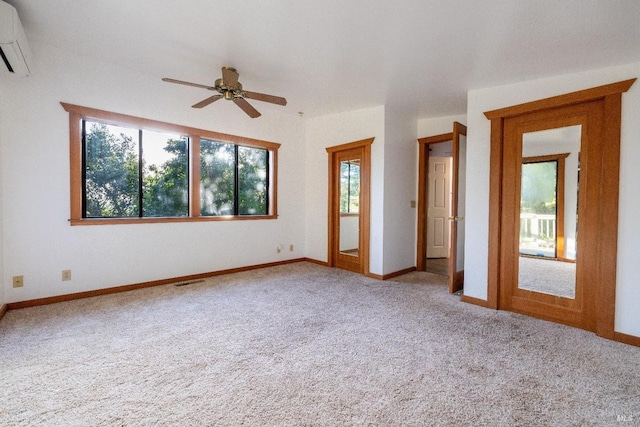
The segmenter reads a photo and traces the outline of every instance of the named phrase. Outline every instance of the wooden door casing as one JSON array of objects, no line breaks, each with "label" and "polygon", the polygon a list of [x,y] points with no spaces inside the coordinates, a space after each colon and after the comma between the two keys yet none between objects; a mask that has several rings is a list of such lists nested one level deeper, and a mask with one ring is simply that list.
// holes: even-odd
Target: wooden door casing
[{"label": "wooden door casing", "polygon": [[[374,137],[345,144],[326,148],[329,157],[328,168],[328,265],[353,271],[365,275],[369,273],[370,204],[370,179],[371,147]],[[339,175],[341,159],[353,158],[360,158],[360,203],[358,215],[359,219],[359,248],[357,257],[340,254],[339,241],[340,207],[340,182]]]},{"label": "wooden door casing", "polygon": [[[525,314],[594,331],[599,336],[614,339],[615,298],[618,224],[618,196],[620,153],[620,135],[622,94],[629,89],[636,78],[611,84],[486,112],[485,116],[491,120],[491,162],[490,166],[488,284],[486,307],[504,309],[505,300],[510,296],[503,294],[510,285],[506,280],[513,275],[514,261],[513,249],[517,242],[516,236],[505,233],[505,229],[513,229],[514,213],[513,206],[515,194],[505,183],[505,175],[513,177],[513,151],[518,148],[509,146],[504,124],[509,118],[594,102],[601,118],[595,118],[594,122],[601,121],[596,131],[592,122],[588,123],[589,141],[588,154],[591,165],[587,177],[581,170],[580,181],[581,189],[579,206],[589,206],[591,213],[587,218],[580,218],[580,234],[584,226],[597,232],[587,238],[580,236],[589,252],[578,254],[593,265],[590,269],[576,266],[583,276],[588,271],[591,277],[577,276],[577,281],[582,281],[582,292],[590,292],[593,299],[593,308],[586,307],[587,312],[591,312],[591,320],[568,319],[558,313],[557,304],[547,306],[553,308],[547,313],[530,312],[526,302],[523,307],[516,307],[513,311],[528,310]],[[585,179],[590,182],[588,191],[582,191]],[[537,305],[545,306],[545,301],[535,301]]]}]

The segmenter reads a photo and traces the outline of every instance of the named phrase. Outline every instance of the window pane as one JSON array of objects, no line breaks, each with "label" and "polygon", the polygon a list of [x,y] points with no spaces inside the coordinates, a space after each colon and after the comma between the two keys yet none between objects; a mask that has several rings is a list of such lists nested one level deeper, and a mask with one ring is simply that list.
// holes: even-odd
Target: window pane
[{"label": "window pane", "polygon": [[556,240],[557,218],[556,210],[557,174],[557,161],[549,161],[545,162],[527,163],[522,164],[520,227],[520,253],[537,256],[556,257]]},{"label": "window pane", "polygon": [[234,215],[235,171],[235,148],[233,144],[230,144],[202,139],[200,145],[201,189],[200,193],[201,205],[201,215],[205,216],[226,215]]},{"label": "window pane", "polygon": [[143,172],[143,217],[159,217],[188,216],[189,212],[188,169],[188,140],[185,136],[147,131],[142,131]]},{"label": "window pane", "polygon": [[109,125],[85,120],[85,204],[84,217],[134,217],[139,215],[139,181],[138,142],[138,130]]},{"label": "window pane", "polygon": [[557,165],[557,161],[547,161],[549,162],[526,163],[522,165],[522,175],[521,208],[523,212],[538,214],[556,214],[556,208]]},{"label": "window pane", "polygon": [[267,164],[268,154],[267,150],[247,147],[238,147],[238,172],[239,176],[238,181],[239,188],[238,193],[238,215],[266,215],[268,212],[267,197],[268,193],[267,176]]},{"label": "window pane", "polygon": [[356,214],[359,212],[359,204],[360,182],[359,160],[341,161],[340,204],[340,212]]}]

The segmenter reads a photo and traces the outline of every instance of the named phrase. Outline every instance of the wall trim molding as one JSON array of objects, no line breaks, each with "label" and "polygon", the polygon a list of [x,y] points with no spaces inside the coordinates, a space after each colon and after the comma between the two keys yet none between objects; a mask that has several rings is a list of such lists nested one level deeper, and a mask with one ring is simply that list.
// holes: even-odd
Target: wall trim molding
[{"label": "wall trim molding", "polygon": [[0,320],[2,319],[8,310],[8,308],[7,304],[2,304],[4,305],[0,306]]},{"label": "wall trim molding", "polygon": [[6,310],[4,311],[24,308],[51,304],[111,294],[164,285],[189,281],[253,270],[307,261],[306,257],[294,259],[248,266],[215,271],[197,274],[176,277],[132,284],[62,295],[9,303],[5,304]]},{"label": "wall trim molding", "polygon": [[329,266],[328,262],[315,259],[311,258],[303,258],[303,261],[310,262],[319,265],[327,267],[329,267]]},{"label": "wall trim molding", "polygon": [[386,280],[411,272],[416,271],[416,266],[404,269],[394,272],[381,275],[376,274],[372,273],[366,273],[365,276],[371,278],[379,280]]},{"label": "wall trim molding", "polygon": [[640,347],[640,337],[638,337],[618,332],[614,332],[614,340],[622,343],[632,345],[638,347]]}]

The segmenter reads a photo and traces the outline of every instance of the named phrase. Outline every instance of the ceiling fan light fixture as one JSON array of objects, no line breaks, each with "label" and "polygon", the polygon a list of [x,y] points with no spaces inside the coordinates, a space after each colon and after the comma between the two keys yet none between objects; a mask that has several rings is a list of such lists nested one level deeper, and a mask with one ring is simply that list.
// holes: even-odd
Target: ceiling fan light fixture
[{"label": "ceiling fan light fixture", "polygon": [[215,80],[214,86],[210,86],[194,83],[168,78],[164,78],[161,80],[168,82],[211,90],[219,93],[193,105],[192,108],[201,108],[223,98],[232,101],[248,115],[253,118],[259,117],[260,113],[247,102],[245,98],[261,101],[283,106],[287,104],[286,99],[281,97],[243,90],[243,86],[238,80],[239,75],[236,69],[231,67],[222,67],[222,77]]}]

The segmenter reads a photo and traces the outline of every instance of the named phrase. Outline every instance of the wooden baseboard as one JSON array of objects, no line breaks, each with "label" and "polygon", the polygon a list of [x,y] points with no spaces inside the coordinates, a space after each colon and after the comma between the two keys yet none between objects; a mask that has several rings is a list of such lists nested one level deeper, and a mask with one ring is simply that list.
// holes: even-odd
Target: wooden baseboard
[{"label": "wooden baseboard", "polygon": [[165,279],[120,286],[89,291],[43,298],[10,303],[6,304],[5,311],[10,310],[51,304],[68,301],[129,291],[151,287],[196,280],[222,275],[235,273],[276,266],[306,261],[306,257],[288,260],[229,269]]},{"label": "wooden baseboard", "polygon": [[472,297],[462,294],[460,300],[463,302],[472,304],[487,308],[490,308],[488,302],[488,301],[473,297]]},{"label": "wooden baseboard", "polygon": [[614,332],[614,340],[623,343],[635,346],[640,347],[640,337],[638,337],[618,332]]},{"label": "wooden baseboard", "polygon": [[329,267],[328,262],[324,261],[317,260],[312,258],[304,258],[303,261],[314,263],[322,266]]},{"label": "wooden baseboard", "polygon": [[386,280],[411,272],[416,271],[416,267],[411,267],[409,268],[390,273],[382,275],[380,275],[372,273],[366,273],[365,276],[379,280]]},{"label": "wooden baseboard", "polygon": [[0,306],[0,320],[2,319],[8,310],[8,305],[6,304],[2,304],[4,305]]}]

